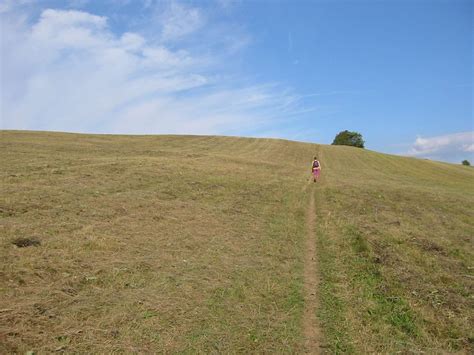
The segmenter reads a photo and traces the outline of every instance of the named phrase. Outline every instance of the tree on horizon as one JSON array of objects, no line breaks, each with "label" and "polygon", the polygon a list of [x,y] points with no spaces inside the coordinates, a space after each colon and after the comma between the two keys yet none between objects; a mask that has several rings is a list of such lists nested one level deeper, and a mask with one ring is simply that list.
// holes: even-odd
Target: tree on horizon
[{"label": "tree on horizon", "polygon": [[352,146],[360,148],[364,148],[364,141],[361,134],[358,132],[353,132],[346,130],[338,133],[334,139],[332,145],[343,145]]}]

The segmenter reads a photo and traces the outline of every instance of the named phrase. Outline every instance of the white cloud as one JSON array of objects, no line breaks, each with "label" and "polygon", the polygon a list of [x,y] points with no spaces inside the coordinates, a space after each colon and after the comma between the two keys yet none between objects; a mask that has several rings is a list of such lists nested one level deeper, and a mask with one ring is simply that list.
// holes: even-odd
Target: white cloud
[{"label": "white cloud", "polygon": [[[184,48],[152,42],[143,35],[131,32],[117,34],[110,30],[107,18],[82,11],[48,9],[43,11],[37,21],[30,23],[24,17],[11,15],[2,17],[2,60],[0,84],[1,129],[32,129],[89,132],[140,133],[226,133],[239,131],[266,124],[279,115],[290,114],[297,105],[298,97],[276,85],[260,84],[239,85],[237,80],[227,81],[228,75],[217,73],[212,63]],[[189,34],[191,30],[169,25],[168,39]],[[176,13],[183,12],[189,15],[188,10],[175,9]],[[212,55],[218,59],[221,54],[217,52]]]},{"label": "white cloud", "polygon": [[166,41],[175,40],[179,39],[196,31],[204,25],[205,21],[203,13],[198,9],[173,2],[164,12],[161,18],[163,28],[162,31],[162,39]]},{"label": "white cloud", "polygon": [[105,17],[92,15],[85,12],[72,10],[64,11],[49,9],[42,12],[39,22],[32,27],[31,36],[31,44],[36,44],[44,47],[48,47],[51,50],[64,48],[71,49],[91,49],[95,47],[101,47],[107,39],[103,37],[109,34],[103,30],[107,24],[107,20]]},{"label": "white cloud", "polygon": [[[232,134],[235,130],[245,128],[250,129],[265,123],[267,118],[267,114],[275,109],[284,109],[285,104],[281,102],[281,98],[274,96],[268,96],[265,92],[265,88],[259,87],[251,87],[243,89],[224,90],[217,92],[209,92],[203,95],[193,96],[178,99],[173,97],[160,98],[150,101],[145,101],[139,104],[131,106],[120,113],[114,123],[112,132],[122,132],[145,133],[149,131],[156,132],[177,133],[214,134],[223,133]],[[260,112],[258,116],[252,113],[256,110]],[[160,116],[168,117],[163,121]]]},{"label": "white cloud", "polygon": [[463,154],[474,152],[474,131],[469,132],[464,132],[424,138],[425,137],[417,137],[407,154],[407,155],[431,158],[454,161]]},{"label": "white cloud", "polygon": [[463,150],[466,152],[474,152],[474,144],[467,144],[463,146]]}]

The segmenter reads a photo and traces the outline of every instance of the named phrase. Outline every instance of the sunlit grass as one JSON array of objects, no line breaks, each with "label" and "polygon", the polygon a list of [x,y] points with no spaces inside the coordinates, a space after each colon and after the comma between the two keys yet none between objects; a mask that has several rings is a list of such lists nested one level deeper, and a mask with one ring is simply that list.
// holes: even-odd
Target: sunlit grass
[{"label": "sunlit grass", "polygon": [[[313,145],[279,140],[188,136],[103,136],[3,131],[1,137],[0,258],[0,352],[12,352],[64,350],[77,353],[117,352],[302,352],[303,272],[305,225],[309,194],[316,194],[316,232],[321,283],[318,314],[323,335],[322,349],[332,352],[472,352],[472,328],[474,170],[468,167],[385,155],[354,148]],[[321,160],[323,171],[321,184],[309,183],[310,162],[315,153]],[[20,248],[12,244],[20,238],[39,240],[40,244]]]}]

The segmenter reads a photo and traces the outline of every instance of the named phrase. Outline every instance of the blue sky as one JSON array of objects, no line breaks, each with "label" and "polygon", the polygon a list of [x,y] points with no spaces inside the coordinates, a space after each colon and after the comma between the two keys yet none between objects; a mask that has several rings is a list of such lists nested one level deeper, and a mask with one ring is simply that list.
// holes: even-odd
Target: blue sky
[{"label": "blue sky", "polygon": [[239,1],[225,0],[191,1],[119,0],[2,0],[0,4],[2,25],[1,50],[1,128],[103,133],[158,134],[162,133],[239,135],[282,138],[330,144],[336,133],[346,129],[362,132],[367,148],[380,151],[455,162],[474,158],[473,84],[473,2],[468,0],[290,1]]}]

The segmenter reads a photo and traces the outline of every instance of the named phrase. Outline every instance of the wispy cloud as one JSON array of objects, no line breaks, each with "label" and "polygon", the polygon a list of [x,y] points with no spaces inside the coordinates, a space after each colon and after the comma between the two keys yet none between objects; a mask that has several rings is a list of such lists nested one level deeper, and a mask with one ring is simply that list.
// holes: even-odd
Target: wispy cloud
[{"label": "wispy cloud", "polygon": [[0,3],[0,14],[9,12],[19,7],[33,3],[36,0],[2,0]]},{"label": "wispy cloud", "polygon": [[162,39],[165,41],[176,40],[181,38],[196,31],[205,24],[205,15],[197,8],[187,6],[177,3],[172,3],[164,12],[161,18],[163,28],[162,33]]},{"label": "wispy cloud", "polygon": [[268,125],[286,115],[297,114],[298,101],[302,98],[288,89],[276,84],[254,82],[243,79],[228,80],[237,77],[238,73],[226,72],[226,55],[240,49],[222,45],[222,38],[229,36],[222,27],[215,35],[215,44],[210,42],[208,55],[196,54],[191,47],[180,44],[183,37],[194,36],[208,24],[204,10],[180,3],[169,2],[161,20],[162,35],[159,41],[136,32],[116,33],[109,27],[109,18],[84,11],[57,9],[44,9],[36,20],[30,21],[19,11],[2,15],[3,30],[2,49],[1,104],[2,116],[1,127],[7,129],[34,129],[88,132],[141,133],[201,133],[230,134]]},{"label": "wispy cloud", "polygon": [[474,151],[474,131],[464,132],[431,137],[417,137],[415,141],[407,153],[407,155],[437,159],[455,161],[467,156],[471,156]]}]

